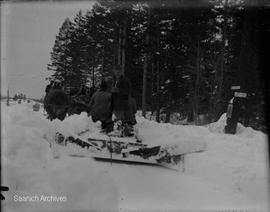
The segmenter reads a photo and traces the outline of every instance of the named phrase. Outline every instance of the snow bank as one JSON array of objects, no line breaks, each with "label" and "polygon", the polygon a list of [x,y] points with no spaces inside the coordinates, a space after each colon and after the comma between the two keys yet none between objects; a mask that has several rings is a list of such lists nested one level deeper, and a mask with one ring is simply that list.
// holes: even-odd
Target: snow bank
[{"label": "snow bank", "polygon": [[[96,162],[90,159],[83,159],[62,157],[57,160],[53,159],[51,150],[48,143],[43,137],[45,131],[48,136],[51,129],[51,136],[55,129],[55,123],[50,122],[44,118],[42,111],[38,112],[33,112],[31,104],[23,103],[22,104],[6,108],[3,104],[2,111],[6,114],[2,122],[4,124],[2,140],[2,169],[3,167],[2,184],[10,186],[10,191],[5,192],[6,199],[3,203],[3,209],[6,211],[54,211],[101,210],[118,210],[118,189],[113,179],[108,175],[107,171],[96,165]],[[41,198],[42,194],[44,196],[65,197],[67,201],[59,202],[43,202],[39,201],[27,202],[18,201],[18,197],[37,196]]]},{"label": "snow bank", "polygon": [[224,134],[223,130],[226,123],[226,114],[223,114],[217,122],[211,124],[207,127],[210,131],[207,142],[207,152],[195,155],[195,154],[187,156],[185,162],[186,172],[203,178],[207,181],[217,184],[222,184],[231,190],[231,193],[241,193],[246,199],[246,201],[242,202],[243,206],[249,209],[268,211],[269,207],[267,203],[269,199],[269,180],[268,141],[268,136],[262,132],[254,130],[249,127],[245,127],[239,123],[238,123],[236,135]]},{"label": "snow bank", "polygon": [[[206,127],[190,126],[179,126],[168,124],[161,124],[138,117],[138,123],[136,127],[141,138],[150,145],[170,145],[174,151],[193,150],[200,148],[205,148],[204,152],[190,154],[185,157],[184,172],[179,172],[161,168],[146,166],[134,166],[122,164],[112,164],[93,161],[89,158],[80,158],[62,157],[55,159],[47,141],[44,137],[52,140],[57,130],[68,136],[88,129],[94,133],[100,127],[100,123],[93,123],[84,113],[69,117],[62,122],[58,120],[50,122],[45,118],[42,110],[34,113],[31,103],[21,103],[23,104],[7,107],[2,103],[2,184],[9,186],[11,191],[4,192],[6,199],[3,203],[3,210],[8,211],[91,211],[96,210],[103,211],[107,210],[111,211],[128,210],[142,211],[157,210],[163,211],[200,210],[227,210],[269,211],[268,202],[269,197],[268,190],[269,186],[267,152],[267,136],[262,133],[240,125],[236,135],[228,135],[223,133],[224,123],[224,116],[217,122]],[[65,196],[67,201],[63,202],[14,202],[14,195],[27,196]]]},{"label": "snow bank", "polygon": [[207,131],[204,127],[186,126],[181,126],[169,124],[161,124],[154,121],[150,121],[141,117],[137,117],[138,124],[134,127],[138,130],[137,131],[139,139],[148,144],[153,145],[161,145],[167,147],[171,153],[180,154],[190,152],[202,151],[206,149],[206,141]]},{"label": "snow bank", "polygon": [[214,133],[222,133],[223,135],[224,131],[224,127],[226,126],[226,113],[224,113],[219,119],[218,121],[210,124],[208,126],[209,131],[213,132]]},{"label": "snow bank", "polygon": [[[208,131],[202,127],[188,126],[180,126],[169,124],[161,124],[154,121],[150,121],[142,117],[137,116],[137,120],[138,124],[135,125],[135,130],[138,137],[142,142],[151,146],[160,145],[167,149],[170,153],[175,154],[180,154],[199,151],[202,151],[206,149],[206,143],[205,139],[207,135]],[[87,117],[87,113],[82,113],[79,115],[75,115],[68,117],[63,121],[55,120],[51,123],[54,127],[54,131],[62,133],[65,137],[69,136],[73,134],[77,134],[86,130],[90,130],[89,131],[88,135],[95,138],[99,138],[108,139],[107,137],[100,133],[101,127],[99,122],[94,123],[91,118]],[[49,136],[54,134],[50,134]]]},{"label": "snow bank", "polygon": [[[217,122],[212,123],[207,126],[210,132],[224,134],[224,129],[226,125],[226,121],[227,117],[226,118],[226,113],[224,113]],[[253,129],[250,127],[245,127],[240,123],[237,124],[236,133],[238,135],[240,135],[244,137],[253,137],[254,135],[254,133],[262,133],[259,131],[257,131]]]},{"label": "snow bank", "polygon": [[[52,122],[53,124],[56,128],[56,130],[66,136],[69,136],[73,134],[77,134],[88,129],[93,129],[93,127],[96,128],[97,124],[94,124],[89,117],[88,117],[86,112],[84,112],[79,115],[76,115],[70,116],[65,119],[61,122],[61,121],[57,119]],[[92,124],[93,126],[90,125]]]}]

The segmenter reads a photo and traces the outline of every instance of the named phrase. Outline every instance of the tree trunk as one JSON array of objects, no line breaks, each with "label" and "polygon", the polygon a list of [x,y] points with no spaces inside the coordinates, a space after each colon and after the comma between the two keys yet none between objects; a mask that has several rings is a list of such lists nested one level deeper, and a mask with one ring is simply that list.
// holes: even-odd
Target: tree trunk
[{"label": "tree trunk", "polygon": [[[144,56],[144,65],[143,70],[144,68],[143,75],[143,85],[142,102],[142,114],[145,118],[146,112],[146,100],[147,84],[147,78],[148,62],[148,53],[145,53]],[[149,37],[148,33],[147,32],[146,39],[146,43],[148,43]]]},{"label": "tree trunk", "polygon": [[193,107],[193,103],[191,98],[189,98],[187,106],[188,107],[187,110],[187,122],[193,122],[194,120]]},{"label": "tree trunk", "polygon": [[167,108],[166,110],[166,114],[165,123],[169,123],[170,121],[170,115],[171,113],[170,108]]},{"label": "tree trunk", "polygon": [[104,73],[105,59],[105,50],[103,45],[102,52],[102,68],[101,73],[103,74]]},{"label": "tree trunk", "polygon": [[[241,91],[249,93],[254,92],[254,90],[258,85],[254,84],[260,80],[258,80],[258,73],[257,69],[258,57],[257,48],[258,40],[258,36],[256,28],[258,28],[257,25],[259,24],[258,19],[259,14],[258,13],[258,9],[254,7],[251,7],[247,4],[253,1],[247,1],[244,11],[244,18],[243,22],[241,46],[239,58],[238,75],[239,83],[241,87]],[[253,107],[247,101],[246,107],[246,111],[242,111],[246,114],[244,118],[244,123],[246,127],[249,123],[249,119],[253,111],[249,108]]]},{"label": "tree trunk", "polygon": [[92,62],[93,62],[92,67],[92,87],[95,87],[95,58],[93,55]]},{"label": "tree trunk", "polygon": [[196,65],[196,78],[194,90],[193,101],[193,112],[195,123],[196,125],[197,123],[198,116],[199,110],[199,93],[200,81],[201,75],[200,62],[201,58],[200,53],[200,44],[198,40],[197,48]]},{"label": "tree trunk", "polygon": [[118,62],[118,47],[117,43],[114,44],[114,48],[113,63],[113,69],[111,71],[112,82],[112,86],[114,86],[116,82],[115,73],[114,75],[113,70],[115,70],[115,68]]},{"label": "tree trunk", "polygon": [[169,123],[170,122],[170,118],[172,107],[171,103],[172,101],[172,95],[173,94],[169,93],[168,100],[168,104],[166,110],[166,114],[165,123]]},{"label": "tree trunk", "polygon": [[[160,54],[160,32],[158,28],[156,33],[157,37],[156,44],[156,51],[158,52],[157,56],[156,65],[156,97],[157,95],[156,102],[156,121],[159,122],[160,122],[160,100],[161,102],[160,95],[161,97],[160,92],[160,60],[159,62]],[[155,26],[158,27],[158,25]]]},{"label": "tree trunk", "polygon": [[117,60],[118,58],[117,64],[120,65],[121,63],[121,56],[122,42],[122,26],[123,25],[119,24],[119,28],[118,43],[118,55]]},{"label": "tree trunk", "polygon": [[127,31],[127,22],[126,17],[124,18],[123,31],[122,41],[121,50],[121,63],[122,73],[125,73],[125,61],[126,57],[125,59],[126,51],[126,47]]},{"label": "tree trunk", "polygon": [[155,103],[156,99],[153,94],[154,94],[155,84],[155,75],[154,70],[155,66],[154,68],[154,62],[152,58],[151,63],[151,110],[153,114],[155,110]]},{"label": "tree trunk", "polygon": [[156,68],[157,72],[156,79],[157,93],[156,108],[156,121],[159,122],[160,122],[160,72],[159,65],[159,61],[157,61],[156,64]]},{"label": "tree trunk", "polygon": [[223,33],[222,38],[222,44],[221,55],[220,68],[220,72],[217,80],[218,84],[217,86],[218,86],[216,102],[215,107],[215,113],[214,115],[215,119],[219,118],[222,108],[222,99],[223,85],[225,69],[225,58],[226,48],[227,30],[227,12],[228,0],[225,0],[224,9],[224,20],[222,28]]},{"label": "tree trunk", "polygon": [[150,23],[149,25],[150,19],[150,10],[148,7],[148,26],[146,31],[145,48],[144,58],[143,75],[143,85],[142,102],[142,114],[145,118],[146,114],[146,100],[147,82],[147,76],[148,64],[148,60],[149,54],[148,56],[149,46],[149,40],[150,34],[149,36],[149,31]]}]

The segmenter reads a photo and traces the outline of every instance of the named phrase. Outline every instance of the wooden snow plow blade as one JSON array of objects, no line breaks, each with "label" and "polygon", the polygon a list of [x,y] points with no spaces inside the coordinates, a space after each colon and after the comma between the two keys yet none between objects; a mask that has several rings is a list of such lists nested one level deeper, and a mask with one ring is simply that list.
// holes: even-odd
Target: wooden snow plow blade
[{"label": "wooden snow plow blade", "polygon": [[184,162],[184,154],[173,155],[169,153],[167,149],[161,146],[149,146],[142,143],[136,142],[136,139],[126,138],[122,137],[122,138],[110,136],[106,135],[108,139],[97,137],[85,137],[80,135],[72,134],[71,136],[65,137],[61,134],[57,133],[55,140],[57,151],[62,155],[66,155],[74,157],[89,157],[98,160],[116,162],[130,163],[159,165],[171,168],[171,167]]}]

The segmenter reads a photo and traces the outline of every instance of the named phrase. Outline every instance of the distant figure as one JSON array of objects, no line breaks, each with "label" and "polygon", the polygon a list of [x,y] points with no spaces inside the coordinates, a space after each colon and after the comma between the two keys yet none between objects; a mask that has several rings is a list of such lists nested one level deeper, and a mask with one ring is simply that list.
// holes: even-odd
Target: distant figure
[{"label": "distant figure", "polygon": [[57,82],[54,82],[52,86],[49,90],[44,99],[44,108],[48,114],[48,118],[51,120],[58,118],[58,119],[62,121],[65,117],[67,113],[69,104],[69,99],[67,95],[61,88],[61,83]]},{"label": "distant figure", "polygon": [[91,98],[90,105],[89,103],[90,111],[91,115],[94,122],[99,121],[101,121],[101,125],[102,129],[103,130],[107,133],[111,132],[113,130],[112,113],[112,104],[111,106],[112,94],[109,92],[107,92],[107,83],[103,80],[100,85],[100,87],[99,91],[95,92]]},{"label": "distant figure", "polygon": [[40,109],[40,104],[39,103],[35,103],[33,106],[33,111],[38,112]]}]

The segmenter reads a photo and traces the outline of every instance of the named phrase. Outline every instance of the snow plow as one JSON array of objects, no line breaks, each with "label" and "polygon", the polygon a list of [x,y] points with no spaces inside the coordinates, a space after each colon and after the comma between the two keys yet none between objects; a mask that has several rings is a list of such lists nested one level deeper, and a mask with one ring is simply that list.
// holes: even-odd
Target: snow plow
[{"label": "snow plow", "polygon": [[74,157],[90,157],[99,160],[114,162],[151,165],[158,165],[163,166],[169,168],[174,168],[175,166],[184,162],[184,157],[186,154],[203,151],[202,149],[198,150],[191,151],[178,154],[172,152],[170,147],[165,145],[164,146],[160,145],[152,146],[146,144],[139,140],[135,135],[128,137],[124,137],[114,131],[108,134],[97,132],[93,133],[88,130],[77,134],[73,134],[65,137],[61,133],[57,132],[55,136],[54,142],[51,146],[56,156],[61,155],[66,155]]}]

